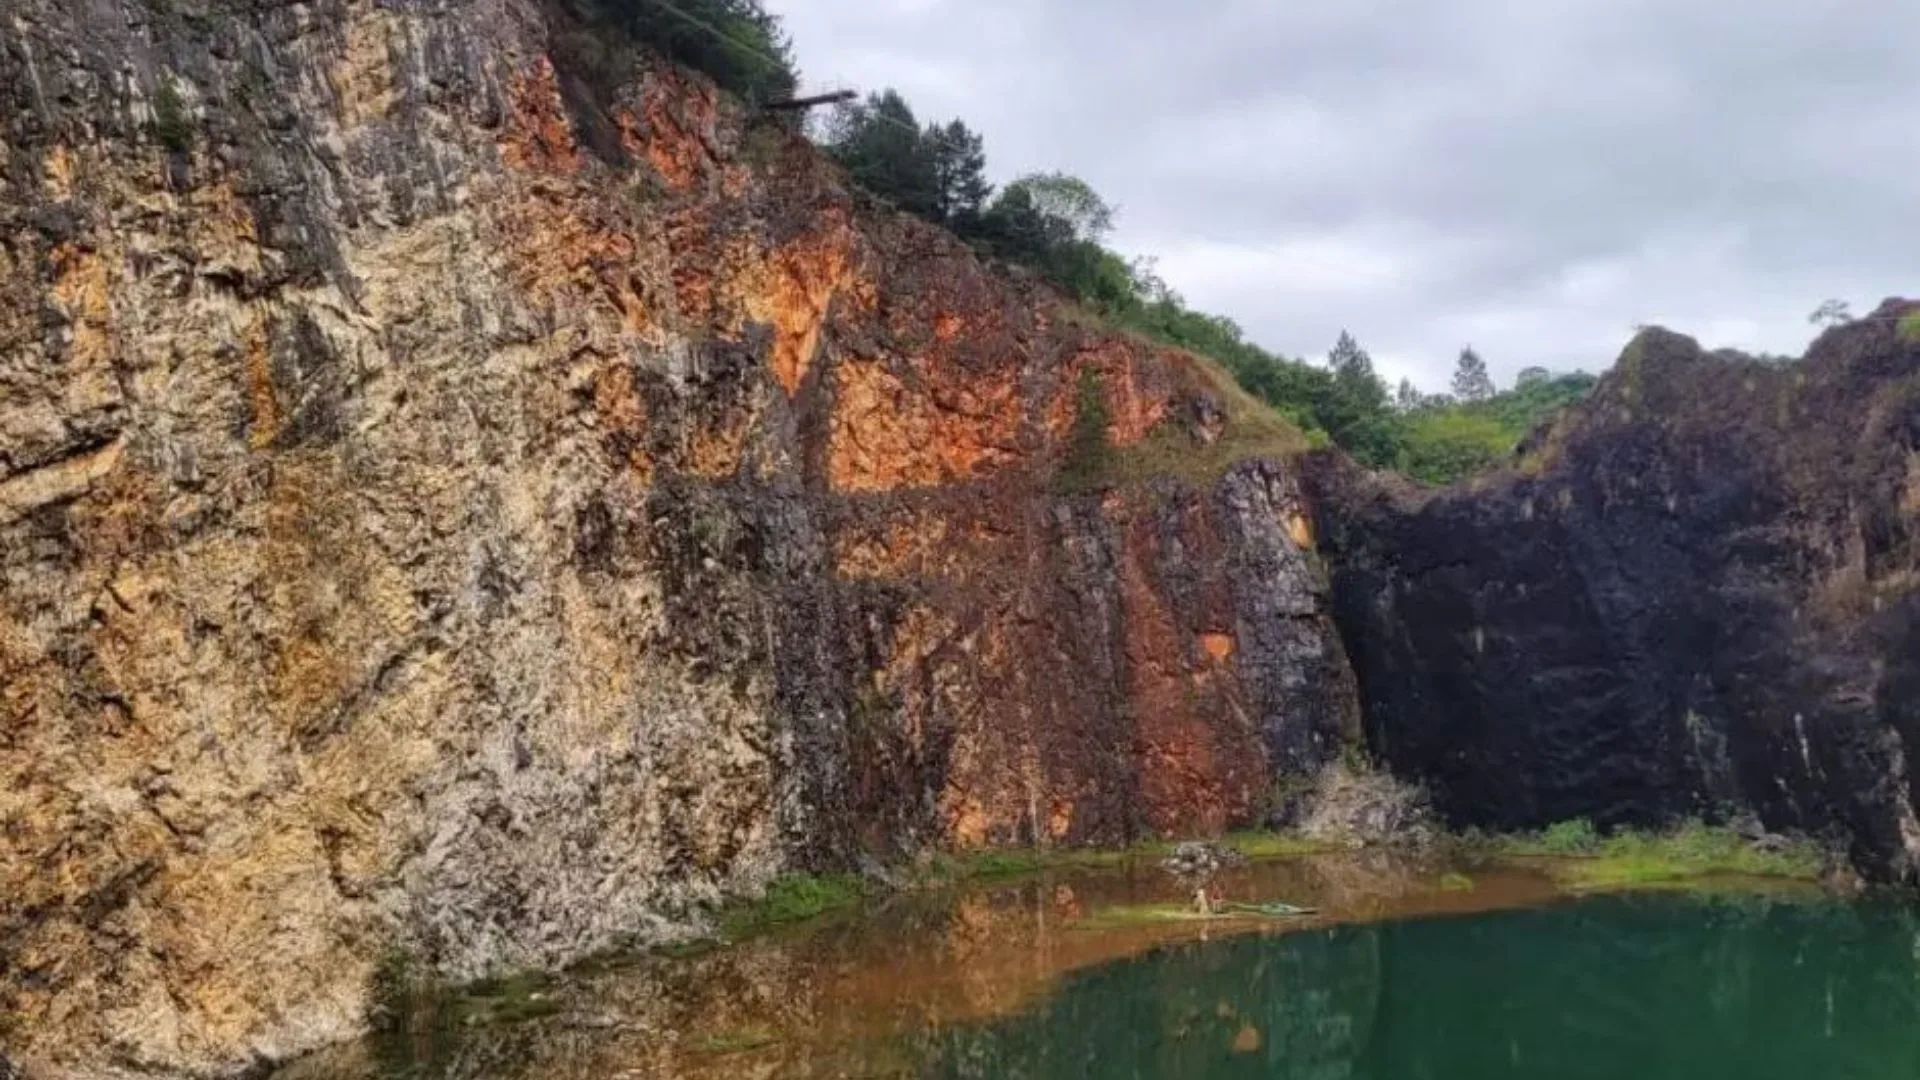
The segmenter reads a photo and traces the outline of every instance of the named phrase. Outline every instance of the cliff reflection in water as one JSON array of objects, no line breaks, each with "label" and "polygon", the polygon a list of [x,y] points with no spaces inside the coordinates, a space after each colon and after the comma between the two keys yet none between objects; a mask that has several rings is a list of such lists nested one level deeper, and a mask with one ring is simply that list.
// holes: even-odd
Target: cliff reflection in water
[{"label": "cliff reflection in water", "polygon": [[1373,1080],[1484,1080],[1495,1077],[1687,1078],[1910,1078],[1920,1074],[1920,1000],[1916,993],[1920,922],[1909,909],[1812,901],[1644,897],[1596,899],[1547,908],[1178,946],[1072,978],[1058,995],[1036,1009],[993,1026],[942,1030],[923,1045],[925,1076],[949,1078],[1369,1078]]},{"label": "cliff reflection in water", "polygon": [[1365,853],[1250,864],[1223,874],[1215,885],[1231,898],[1290,898],[1320,909],[1312,919],[1233,925],[1105,918],[1101,914],[1180,900],[1180,887],[1155,866],[1058,875],[880,900],[866,909],[696,956],[623,956],[539,983],[453,999],[407,1020],[402,1030],[296,1063],[278,1080],[712,1080],[745,1077],[1009,1080],[1285,1077],[1291,1080],[1487,1080],[1500,1077],[1869,1080],[1920,1077],[1920,915],[1903,905],[1839,903],[1786,884],[1779,893],[1574,898],[1531,869],[1482,867],[1468,880],[1443,863]]}]

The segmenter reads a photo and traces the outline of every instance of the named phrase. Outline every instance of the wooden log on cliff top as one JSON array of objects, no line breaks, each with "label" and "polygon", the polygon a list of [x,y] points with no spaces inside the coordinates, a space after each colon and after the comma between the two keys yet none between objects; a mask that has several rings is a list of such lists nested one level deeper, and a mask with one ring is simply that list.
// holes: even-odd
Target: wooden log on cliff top
[{"label": "wooden log on cliff top", "polygon": [[807,109],[820,105],[837,103],[854,100],[858,96],[855,90],[839,90],[801,98],[795,98],[767,103],[764,107],[767,111],[795,111]]}]

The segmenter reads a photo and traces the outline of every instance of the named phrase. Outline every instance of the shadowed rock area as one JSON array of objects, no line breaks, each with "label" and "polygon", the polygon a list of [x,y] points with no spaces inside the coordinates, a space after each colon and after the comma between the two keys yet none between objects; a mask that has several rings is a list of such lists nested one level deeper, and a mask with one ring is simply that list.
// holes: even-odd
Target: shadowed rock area
[{"label": "shadowed rock area", "polygon": [[1338,619],[1361,681],[1369,745],[1400,774],[1429,784],[1438,807],[1454,824],[1516,829],[1585,815],[1602,824],[1655,824],[1689,816],[1731,821],[1755,815],[1766,827],[1832,837],[1881,878],[1912,879],[1920,853],[1910,755],[1920,731],[1920,346],[1900,323],[1916,306],[1890,301],[1872,317],[1826,333],[1798,365],[1772,366],[1735,354],[1704,352],[1693,340],[1658,329],[1639,334],[1589,401],[1535,438],[1512,471],[1438,492],[1413,492],[1324,456],[1311,468],[1325,547],[1333,562]]}]

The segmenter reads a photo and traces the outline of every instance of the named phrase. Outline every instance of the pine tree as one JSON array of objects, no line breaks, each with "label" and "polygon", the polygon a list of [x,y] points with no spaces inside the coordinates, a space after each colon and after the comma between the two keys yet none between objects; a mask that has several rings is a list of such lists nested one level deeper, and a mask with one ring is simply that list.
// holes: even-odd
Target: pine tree
[{"label": "pine tree", "polygon": [[930,220],[940,221],[942,194],[938,168],[929,143],[906,100],[891,87],[862,101],[842,106],[830,121],[826,147],[862,187],[886,198],[905,211]]},{"label": "pine tree", "polygon": [[1809,322],[1813,324],[1828,327],[1843,325],[1853,320],[1850,305],[1845,300],[1829,299],[1820,304],[1809,317]]},{"label": "pine tree", "polygon": [[1461,351],[1451,385],[1455,397],[1464,402],[1484,401],[1492,398],[1496,391],[1484,360],[1469,346]]},{"label": "pine tree", "polygon": [[992,188],[985,178],[985,159],[983,138],[956,118],[945,125],[929,125],[924,137],[933,166],[938,216],[939,221],[964,234],[977,226]]},{"label": "pine tree", "polygon": [[1374,370],[1370,356],[1350,333],[1343,330],[1328,357],[1329,367],[1337,379],[1342,378],[1357,382],[1374,376]]}]

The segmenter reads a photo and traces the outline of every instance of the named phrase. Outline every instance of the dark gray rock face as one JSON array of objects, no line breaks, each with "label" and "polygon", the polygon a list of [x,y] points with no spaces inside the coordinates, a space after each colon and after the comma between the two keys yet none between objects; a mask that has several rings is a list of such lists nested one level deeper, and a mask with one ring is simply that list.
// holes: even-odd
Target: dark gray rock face
[{"label": "dark gray rock face", "polygon": [[1911,878],[1920,852],[1910,760],[1920,729],[1920,349],[1897,326],[1909,306],[1890,302],[1875,317],[1825,334],[1802,363],[1785,368],[1700,349],[1692,340],[1659,330],[1642,333],[1589,401],[1530,445],[1510,474],[1430,494],[1398,489],[1327,456],[1313,463],[1310,482],[1334,573],[1337,617],[1361,682],[1369,743],[1396,771],[1429,784],[1440,809],[1453,823],[1517,829],[1585,815],[1602,824],[1656,824],[1691,815],[1723,821],[1754,813],[1769,830],[1799,830],[1845,840],[1857,861],[1881,878]]}]

